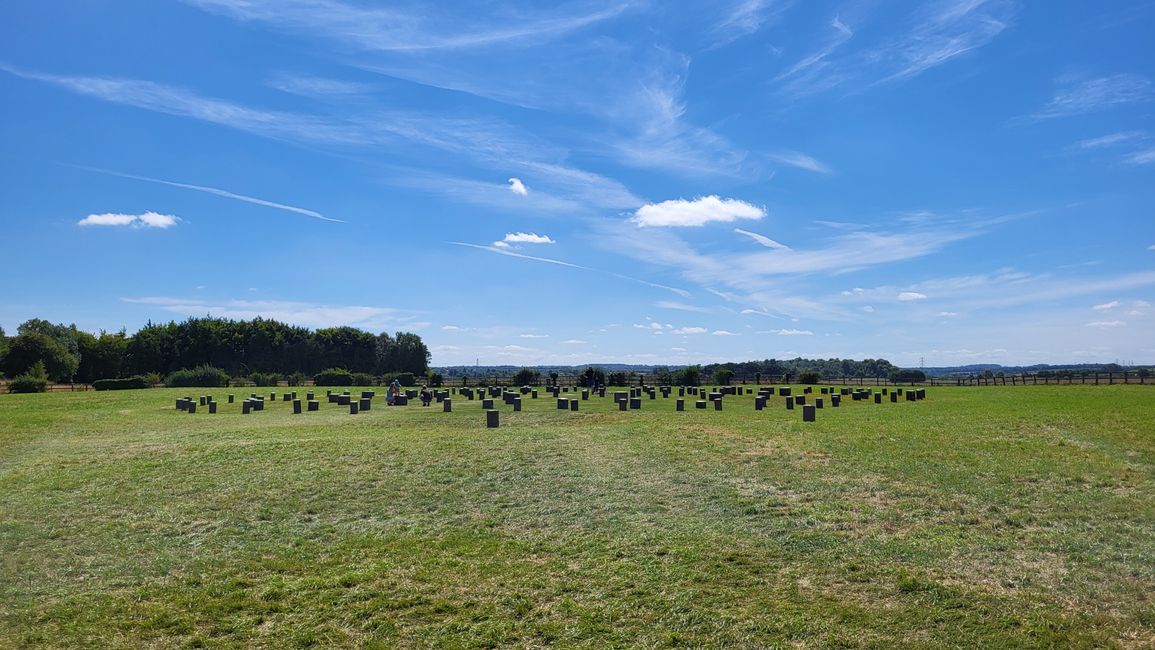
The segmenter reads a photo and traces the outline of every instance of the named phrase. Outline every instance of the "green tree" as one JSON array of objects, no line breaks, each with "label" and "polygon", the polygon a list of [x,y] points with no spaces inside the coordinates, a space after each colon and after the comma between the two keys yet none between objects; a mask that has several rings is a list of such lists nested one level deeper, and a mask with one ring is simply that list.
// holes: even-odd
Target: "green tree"
[{"label": "green tree", "polygon": [[923,371],[915,369],[901,369],[890,372],[888,376],[889,381],[896,384],[903,383],[913,383],[926,381],[926,377]]},{"label": "green tree", "polygon": [[19,335],[11,340],[8,352],[4,359],[4,372],[11,377],[28,372],[38,362],[43,363],[48,378],[53,381],[64,382],[71,380],[79,365],[79,356],[70,352],[62,342],[46,334],[34,331]]},{"label": "green tree", "polygon": [[394,338],[397,350],[397,366],[392,370],[411,372],[417,375],[424,375],[428,371],[431,354],[426,346],[418,335],[406,332],[397,332]]},{"label": "green tree", "polygon": [[734,371],[728,368],[719,368],[714,373],[713,378],[715,383],[721,385],[729,385],[734,375]]}]

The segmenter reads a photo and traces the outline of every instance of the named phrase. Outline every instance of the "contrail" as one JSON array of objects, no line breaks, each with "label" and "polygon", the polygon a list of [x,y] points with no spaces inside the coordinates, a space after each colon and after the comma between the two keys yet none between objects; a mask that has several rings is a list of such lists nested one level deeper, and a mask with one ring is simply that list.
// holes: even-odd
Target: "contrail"
[{"label": "contrail", "polygon": [[124,178],[148,182],[197,191],[264,206],[292,212],[328,222],[348,223],[342,220],[327,217],[315,211],[258,198],[239,194],[220,189],[171,181],[109,170],[79,165],[65,165],[67,166],[103,174]]}]

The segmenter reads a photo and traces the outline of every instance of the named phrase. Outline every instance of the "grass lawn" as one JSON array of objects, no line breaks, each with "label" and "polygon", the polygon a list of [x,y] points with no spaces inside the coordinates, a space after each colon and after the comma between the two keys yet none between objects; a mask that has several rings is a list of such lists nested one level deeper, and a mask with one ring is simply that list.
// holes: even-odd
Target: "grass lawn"
[{"label": "grass lawn", "polygon": [[755,412],[751,396],[726,396],[725,409],[674,411],[674,398],[643,399],[642,411],[619,412],[609,397],[581,403],[581,412],[559,411],[547,393],[517,413],[500,403],[502,427],[488,430],[480,404],[454,395],[454,413],[432,406],[385,407],[380,392],[372,411],[355,415],[325,402],[319,412],[295,415],[285,401],[244,417],[222,389],[193,391],[217,396],[221,412],[186,414],[173,406],[188,389],[0,396],[0,647],[675,647],[1153,647],[1155,637],[1155,388],[1143,386],[1036,387],[930,388],[925,402],[828,404],[810,424],[775,396],[766,411]]}]

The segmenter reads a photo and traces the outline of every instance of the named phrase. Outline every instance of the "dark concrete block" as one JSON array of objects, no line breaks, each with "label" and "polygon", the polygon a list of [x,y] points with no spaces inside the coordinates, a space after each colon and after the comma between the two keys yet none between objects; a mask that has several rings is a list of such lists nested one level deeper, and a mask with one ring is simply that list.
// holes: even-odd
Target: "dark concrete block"
[{"label": "dark concrete block", "polygon": [[619,406],[619,410],[622,411],[626,411],[628,408],[628,401],[624,399],[622,400],[618,400],[617,402]]},{"label": "dark concrete block", "polygon": [[880,393],[875,393],[874,396],[874,403],[877,404],[881,404],[883,395]]},{"label": "dark concrete block", "polygon": [[635,397],[629,399],[629,405],[630,409],[635,410],[641,409],[641,401],[640,397]]},{"label": "dark concrete block", "polygon": [[494,402],[492,398],[486,398],[482,400],[482,408],[486,410],[494,409]]},{"label": "dark concrete block", "polygon": [[685,407],[685,400],[681,398],[676,400],[676,411],[684,411]]},{"label": "dark concrete block", "polygon": [[571,411],[578,411],[579,409],[580,400],[576,399],[570,399],[569,402],[569,407]]},{"label": "dark concrete block", "polygon": [[794,397],[790,396],[787,396],[785,401],[786,409],[789,410],[793,410],[795,405]]},{"label": "dark concrete block", "polygon": [[252,402],[247,399],[242,401],[242,414],[248,415],[252,409]]},{"label": "dark concrete block", "polygon": [[215,414],[217,411],[217,402],[209,402],[208,405],[208,409],[210,414]]},{"label": "dark concrete block", "polygon": [[349,407],[349,412],[351,415],[355,415],[359,413],[359,402],[351,400],[348,405]]},{"label": "dark concrete block", "polygon": [[367,411],[371,410],[371,406],[372,402],[370,398],[363,398],[359,400],[358,406],[361,411]]},{"label": "dark concrete block", "polygon": [[556,408],[559,410],[565,410],[569,408],[569,398],[557,398],[556,403]]},{"label": "dark concrete block", "polygon": [[318,400],[309,400],[307,403],[307,411],[319,411],[320,403]]},{"label": "dark concrete block", "polygon": [[899,395],[897,392],[891,392],[890,395],[890,401],[893,403],[897,403]]},{"label": "dark concrete block", "polygon": [[723,400],[719,399],[715,399],[717,400],[713,400],[714,408],[715,411],[723,411]]},{"label": "dark concrete block", "polygon": [[756,397],[754,402],[755,410],[760,411],[764,409],[766,402],[766,398],[760,395]]},{"label": "dark concrete block", "polygon": [[824,406],[824,402],[823,398],[816,398],[814,401],[814,405],[816,409],[822,409]]},{"label": "dark concrete block", "polygon": [[499,425],[499,411],[493,410],[486,410],[486,424],[487,428],[497,428]]},{"label": "dark concrete block", "polygon": [[188,405],[187,412],[191,414],[196,412],[198,404],[194,401],[189,400]]},{"label": "dark concrete block", "polygon": [[395,397],[394,406],[407,406],[409,398],[405,395],[398,395]]},{"label": "dark concrete block", "polygon": [[696,400],[695,403],[695,408],[705,410],[707,407],[708,402],[705,400]]},{"label": "dark concrete block", "polygon": [[816,410],[814,405],[803,405],[803,422],[812,422],[816,421]]},{"label": "dark concrete block", "polygon": [[806,403],[806,399],[807,399],[805,395],[800,395],[795,397],[795,403],[798,405],[805,405]]},{"label": "dark concrete block", "polygon": [[448,398],[442,401],[443,407],[443,412],[452,412],[452,399]]},{"label": "dark concrete block", "polygon": [[839,407],[840,405],[841,396],[833,393],[830,397],[832,407]]},{"label": "dark concrete block", "polygon": [[790,396],[792,393],[792,387],[782,387],[778,389],[779,395],[784,396]]},{"label": "dark concrete block", "polygon": [[522,400],[520,396],[512,402],[513,411],[518,412],[522,411]]},{"label": "dark concrete block", "polygon": [[227,397],[227,402],[231,404],[232,403],[234,403],[234,398],[235,398],[234,394],[229,394]]},{"label": "dark concrete block", "polygon": [[293,414],[302,414],[302,404],[301,400],[292,400]]}]

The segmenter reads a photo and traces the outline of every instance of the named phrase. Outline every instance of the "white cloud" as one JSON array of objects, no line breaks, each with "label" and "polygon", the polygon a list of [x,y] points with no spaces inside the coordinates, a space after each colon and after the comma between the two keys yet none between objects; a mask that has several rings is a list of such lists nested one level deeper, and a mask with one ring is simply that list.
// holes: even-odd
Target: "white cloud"
[{"label": "white cloud", "polygon": [[583,345],[587,343],[586,341],[578,339],[568,339],[562,342],[563,344],[574,345]]},{"label": "white cloud", "polygon": [[1113,320],[1111,321],[1093,321],[1086,324],[1087,327],[1104,328],[1118,328],[1126,325],[1126,322],[1118,320]]},{"label": "white cloud", "polygon": [[862,307],[862,310],[867,313],[873,313],[875,312],[875,308],[873,306],[867,305]]},{"label": "white cloud", "polygon": [[926,299],[927,295],[920,293],[907,291],[909,292],[903,292],[898,295],[898,301],[914,301]]},{"label": "white cloud", "polygon": [[738,334],[725,330],[716,330],[712,332],[712,336],[737,336]]},{"label": "white cloud", "polygon": [[101,226],[166,229],[175,225],[181,221],[179,217],[149,211],[138,215],[123,214],[115,213],[91,214],[77,222],[79,226]]},{"label": "white cloud", "polygon": [[739,228],[735,228],[734,232],[747,236],[765,247],[777,250],[790,250],[789,247],[765,236],[760,234],[744,230]]},{"label": "white cloud", "polygon": [[549,338],[550,335],[546,334],[538,334],[524,333],[519,335],[520,338],[527,339],[542,339]]},{"label": "white cloud", "polygon": [[1147,247],[1147,250],[1155,251],[1155,244],[1154,244]]},{"label": "white cloud", "polygon": [[548,244],[552,244],[557,243],[547,235],[538,235],[534,233],[515,232],[517,233],[507,233],[502,241],[509,243]]},{"label": "white cloud", "polygon": [[1130,73],[1123,73],[1110,76],[1075,82],[1068,82],[1067,87],[1057,93],[1044,109],[1032,116],[1037,119],[1045,119],[1072,116],[1150,100],[1152,96],[1151,82],[1143,76]]},{"label": "white cloud", "polygon": [[690,201],[684,199],[670,200],[655,204],[642,205],[630,220],[640,227],[692,227],[701,226],[711,222],[730,222],[740,219],[760,219],[766,216],[766,210],[737,199],[721,199],[715,194]]},{"label": "white cloud", "polygon": [[941,311],[943,312],[939,312],[938,316],[943,317],[955,317],[959,315],[957,312],[945,311]]},{"label": "white cloud", "polygon": [[672,331],[673,334],[684,335],[692,335],[703,334],[709,331],[703,327],[682,327]]},{"label": "white cloud", "polygon": [[793,329],[776,329],[774,330],[759,331],[760,334],[773,334],[781,336],[813,336],[813,332],[809,330]]},{"label": "white cloud", "polygon": [[441,330],[446,331],[464,331],[465,328],[463,328],[453,325],[445,325],[441,327]]},{"label": "white cloud", "polygon": [[686,348],[678,347],[673,347],[672,346],[671,351],[676,352],[686,352],[687,350]]},{"label": "white cloud", "polygon": [[1116,300],[1105,303],[1094,305],[1091,309],[1100,311],[1113,309],[1120,306],[1120,302]]},{"label": "white cloud", "polygon": [[508,178],[509,188],[514,194],[524,196],[528,195],[528,190],[522,181],[519,178],[513,177],[509,179]]},{"label": "white cloud", "polygon": [[137,217],[143,227],[164,229],[176,225],[180,220],[179,218],[171,215],[160,214],[153,212],[145,212]]},{"label": "white cloud", "polygon": [[137,223],[137,215],[106,213],[104,214],[90,214],[78,222],[78,225],[85,226],[129,226]]}]

